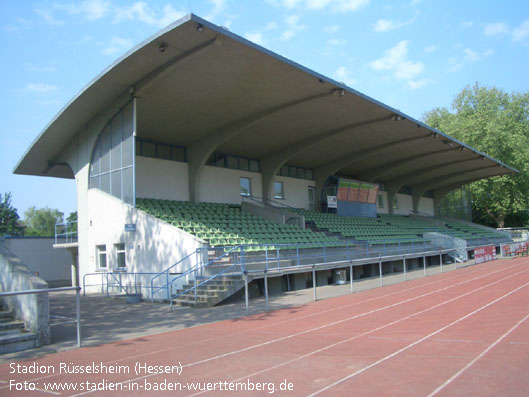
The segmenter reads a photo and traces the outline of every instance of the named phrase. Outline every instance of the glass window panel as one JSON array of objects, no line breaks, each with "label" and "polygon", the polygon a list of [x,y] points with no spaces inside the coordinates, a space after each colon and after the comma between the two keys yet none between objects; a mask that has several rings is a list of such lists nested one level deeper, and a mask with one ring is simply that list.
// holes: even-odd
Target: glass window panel
[{"label": "glass window panel", "polygon": [[136,140],[136,155],[142,155],[142,142],[140,140]]},{"label": "glass window panel", "polygon": [[97,245],[96,247],[97,261],[97,267],[100,268],[107,268],[106,251],[106,246],[104,245]]},{"label": "glass window panel", "polygon": [[185,162],[185,148],[174,146],[172,148],[172,160],[176,161]]},{"label": "glass window panel", "polygon": [[278,181],[274,182],[274,198],[277,199],[284,199],[284,187],[283,182],[276,182]]},{"label": "glass window panel", "polygon": [[131,102],[124,110],[122,116],[122,167],[128,166],[133,164],[133,145],[134,141],[133,128],[133,112],[132,110],[133,106]]},{"label": "glass window panel", "polygon": [[296,178],[297,176],[297,170],[295,166],[289,166],[289,172],[288,176]]},{"label": "glass window panel", "polygon": [[289,167],[287,165],[283,165],[280,170],[280,175],[283,176],[289,176]]},{"label": "glass window panel", "polygon": [[91,183],[90,184],[90,188],[100,188],[100,178],[99,176],[95,176],[90,178]]},{"label": "glass window panel", "polygon": [[249,163],[248,159],[244,158],[239,158],[239,169],[242,170],[249,170]]},{"label": "glass window panel", "polygon": [[117,267],[120,268],[125,268],[126,266],[125,245],[124,243],[117,243],[119,244],[115,244],[116,256]]},{"label": "glass window panel", "polygon": [[100,138],[101,140],[101,154],[100,171],[101,173],[110,171],[110,153],[111,145],[110,126],[107,126],[104,131]]},{"label": "glass window panel", "polygon": [[257,160],[249,160],[249,171],[258,172],[259,172],[259,161]]},{"label": "glass window panel", "polygon": [[100,189],[104,191],[105,192],[110,194],[110,174],[108,173],[101,175],[100,185]]},{"label": "glass window panel", "polygon": [[111,189],[112,189],[111,193],[113,196],[121,199],[121,171],[119,170],[120,171],[115,171],[111,173]]},{"label": "glass window panel", "polygon": [[123,190],[122,195],[122,200],[126,203],[132,205],[134,204],[133,189],[134,176],[132,167],[128,167],[130,168],[125,168],[122,172],[122,186]]},{"label": "glass window panel", "polygon": [[313,178],[313,174],[312,170],[308,169],[306,169],[306,179],[308,179],[312,180]]},{"label": "glass window panel", "polygon": [[308,196],[309,208],[310,210],[314,210],[315,208],[315,188],[313,187],[308,187]]},{"label": "glass window panel", "polygon": [[147,157],[151,157],[155,158],[156,156],[156,151],[155,144],[151,142],[147,142],[143,141],[142,144],[142,155]]},{"label": "glass window panel", "polygon": [[92,162],[91,163],[91,167],[90,171],[91,175],[98,175],[100,172],[100,143],[99,140],[96,144],[93,154]]},{"label": "glass window panel", "polygon": [[171,158],[171,148],[169,145],[163,144],[157,144],[157,157],[161,159],[170,160]]},{"label": "glass window panel", "polygon": [[304,169],[300,167],[298,168],[297,169],[297,177],[300,178],[305,179],[305,169]]},{"label": "glass window panel", "polygon": [[111,124],[111,148],[112,146],[111,155],[111,170],[115,170],[121,168],[121,149],[122,135],[121,116],[119,113],[113,120]]},{"label": "glass window panel", "polygon": [[238,158],[234,156],[228,156],[227,159],[227,168],[234,169],[238,169]]},{"label": "glass window panel", "polygon": [[220,154],[216,154],[216,166],[221,167],[226,167],[226,156]]},{"label": "glass window panel", "polygon": [[240,180],[240,192],[241,196],[251,196],[251,181],[249,178],[241,177]]}]

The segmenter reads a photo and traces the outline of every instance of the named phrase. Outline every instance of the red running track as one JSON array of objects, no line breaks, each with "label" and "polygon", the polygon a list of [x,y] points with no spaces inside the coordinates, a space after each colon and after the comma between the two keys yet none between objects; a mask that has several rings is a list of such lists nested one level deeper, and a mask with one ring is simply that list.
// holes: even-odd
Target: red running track
[{"label": "red running track", "polygon": [[[517,258],[486,263],[424,278],[282,310],[93,347],[77,349],[28,360],[0,365],[0,396],[37,396],[52,395],[75,396],[229,395],[260,396],[275,394],[293,396],[326,395],[331,396],[370,395],[419,396],[438,395],[443,396],[528,395],[529,384],[529,258]],[[42,371],[38,374],[14,372],[16,364],[29,369],[35,362]],[[95,366],[106,373],[69,373],[71,369],[85,371]],[[17,392],[14,387],[26,389]]]}]

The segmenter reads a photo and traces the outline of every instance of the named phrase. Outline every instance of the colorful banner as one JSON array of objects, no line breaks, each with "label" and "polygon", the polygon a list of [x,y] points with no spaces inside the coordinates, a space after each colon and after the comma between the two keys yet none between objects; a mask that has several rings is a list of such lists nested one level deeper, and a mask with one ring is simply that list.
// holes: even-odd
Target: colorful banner
[{"label": "colorful banner", "polygon": [[496,251],[495,246],[485,246],[483,247],[478,247],[474,249],[474,256],[475,264],[477,264],[493,260],[497,259],[496,258]]},{"label": "colorful banner", "polygon": [[377,199],[378,191],[378,185],[370,183],[340,178],[338,183],[337,196],[337,200],[342,201],[375,204]]}]

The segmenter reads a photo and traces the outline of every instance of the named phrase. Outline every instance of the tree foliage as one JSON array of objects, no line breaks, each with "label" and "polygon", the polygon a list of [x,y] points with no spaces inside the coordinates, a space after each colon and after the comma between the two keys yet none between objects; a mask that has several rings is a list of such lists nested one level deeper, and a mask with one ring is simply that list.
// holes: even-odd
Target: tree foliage
[{"label": "tree foliage", "polygon": [[16,209],[11,205],[11,193],[5,193],[4,195],[0,194],[0,236],[9,235],[16,236],[24,234],[24,227],[20,224],[19,220],[19,216]]},{"label": "tree foliage", "polygon": [[55,224],[63,222],[63,213],[56,209],[51,209],[47,207],[38,209],[33,206],[24,212],[24,222],[26,226],[25,236],[55,236]]},{"label": "tree foliage", "polygon": [[[519,174],[494,177],[475,182],[470,185],[473,201],[473,209],[476,221],[504,228],[506,219],[517,223],[526,221],[529,202],[529,93],[507,93],[500,89],[481,86],[477,83],[473,86],[467,86],[455,98],[452,104],[452,112],[445,108],[437,108],[425,114],[424,119],[425,123],[491,156],[520,171]],[[522,226],[520,223],[509,226]]]}]

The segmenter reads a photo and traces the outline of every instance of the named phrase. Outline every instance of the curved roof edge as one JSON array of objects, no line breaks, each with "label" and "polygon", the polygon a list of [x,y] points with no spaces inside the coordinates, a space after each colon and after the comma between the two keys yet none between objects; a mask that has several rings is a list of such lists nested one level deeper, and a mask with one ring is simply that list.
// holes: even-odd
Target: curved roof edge
[{"label": "curved roof edge", "polygon": [[[167,26],[135,46],[108,66],[84,87],[62,108],[30,145],[14,168],[13,173],[18,174],[49,176],[46,172],[49,168],[48,161],[57,155],[64,146],[87,124],[111,101],[122,95],[146,74],[130,76],[130,82],[117,81],[111,73],[116,71],[124,62],[141,53],[147,45],[155,41],[171,31],[190,21],[196,22],[203,25],[209,29],[259,51],[277,60],[285,63],[303,72],[334,85],[339,88],[351,93],[404,118],[436,134],[496,163],[514,173],[518,173],[519,171],[488,155],[460,141],[409,116],[346,85],[312,70],[252,42],[222,27],[216,25],[193,14],[189,14]],[[103,97],[97,92],[97,84],[106,84],[113,83],[114,90],[104,89],[102,93],[107,95]],[[74,116],[78,123],[78,127],[68,128],[66,119]],[[92,106],[92,110],[87,112],[83,103],[95,102],[97,97],[98,108]],[[63,143],[60,148],[55,145],[59,142]],[[33,160],[39,164],[32,164]]]}]

